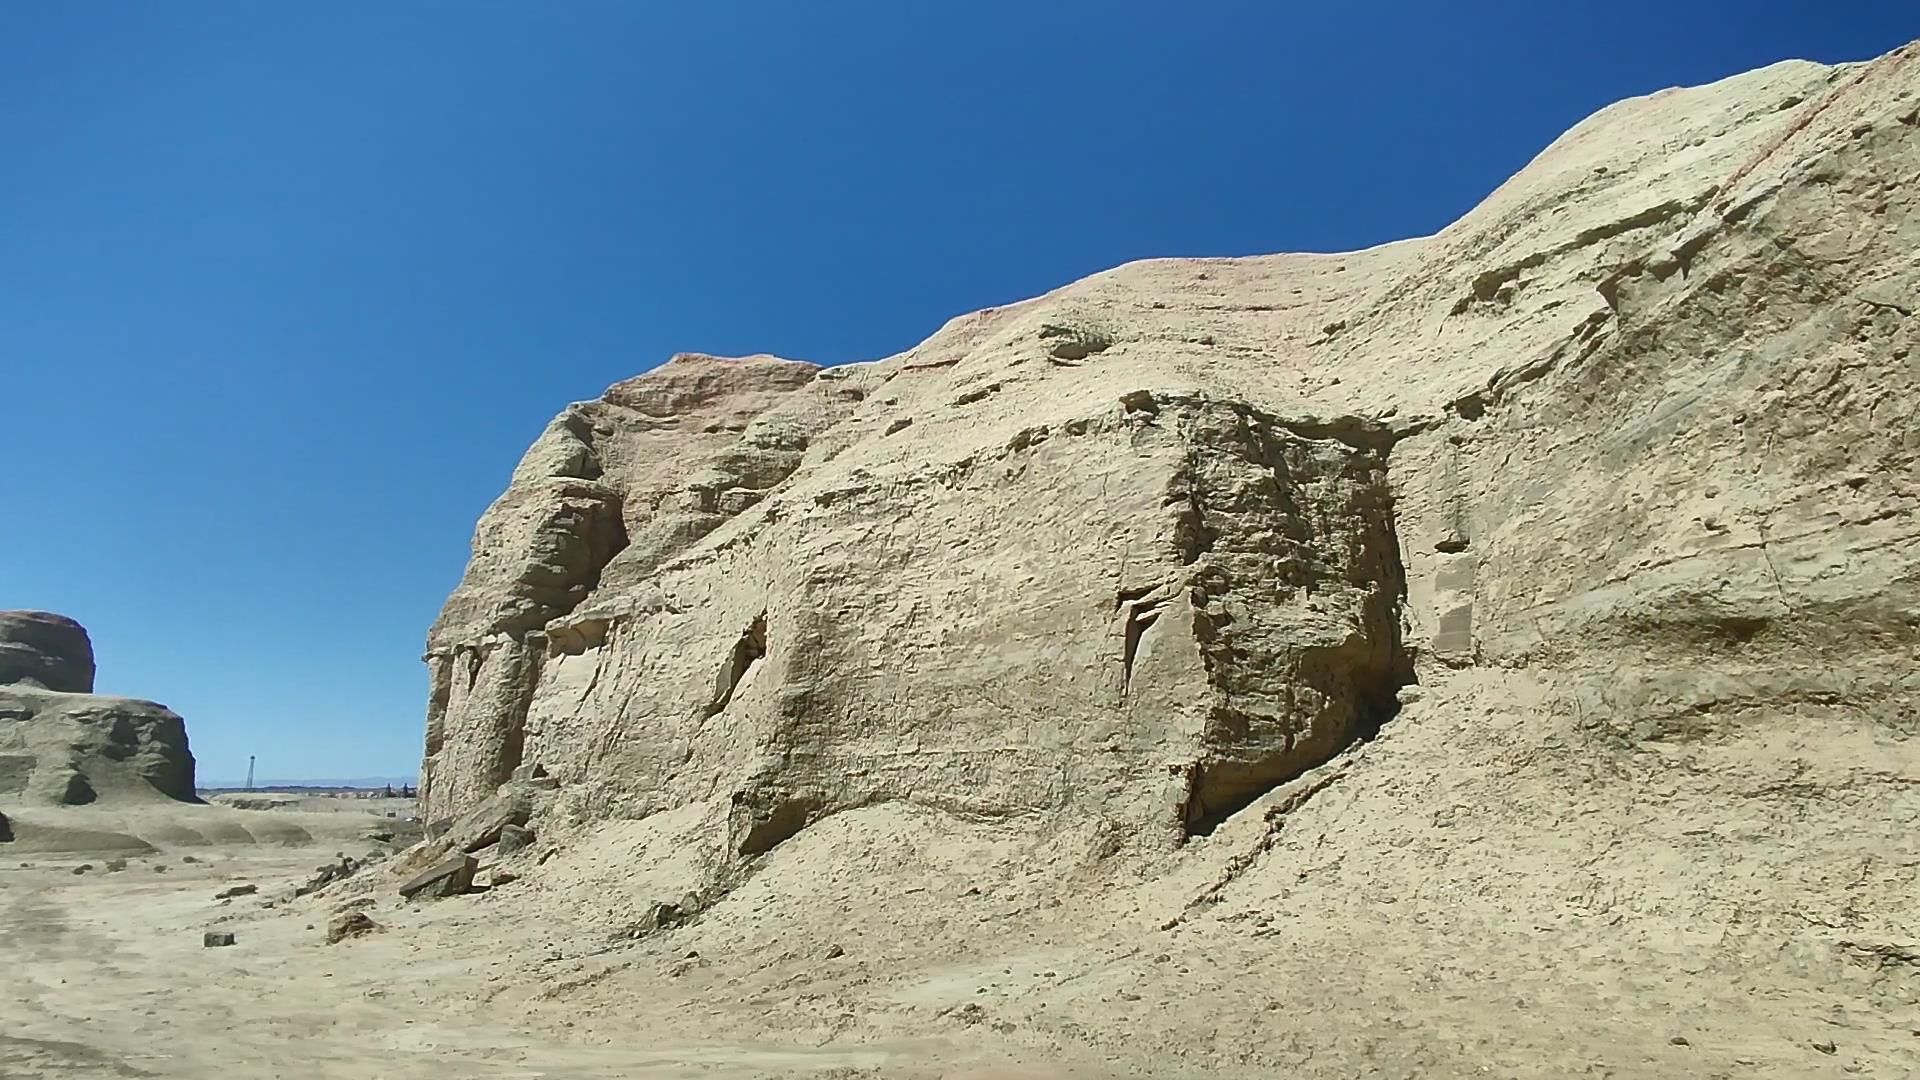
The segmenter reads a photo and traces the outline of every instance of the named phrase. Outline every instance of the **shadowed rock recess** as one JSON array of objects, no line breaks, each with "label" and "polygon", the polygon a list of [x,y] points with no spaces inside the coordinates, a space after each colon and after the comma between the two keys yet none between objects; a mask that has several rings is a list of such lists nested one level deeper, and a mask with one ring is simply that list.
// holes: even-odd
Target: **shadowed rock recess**
[{"label": "shadowed rock recess", "polygon": [[[564,411],[540,436],[474,534],[472,563],[428,638],[432,685],[421,793],[431,820],[481,807],[521,765],[542,765],[553,781],[532,794],[548,837],[676,811],[711,845],[710,887],[830,816],[872,806],[935,813],[959,830],[995,822],[1111,835],[1112,849],[1156,857],[1187,847],[1300,774],[1414,723],[1437,760],[1526,743],[1612,765],[1622,789],[1651,781],[1659,755],[1706,746],[1762,762],[1811,726],[1827,733],[1810,754],[1861,784],[1910,757],[1920,590],[1914,415],[1920,281],[1920,63],[1912,46],[1865,65],[1789,64],[1615,105],[1575,127],[1463,219],[1435,235],[1350,253],[1134,262],[1030,301],[964,315],[897,357],[827,368],[771,357],[682,356]],[[1553,802],[1553,784],[1490,783],[1486,799]]]}]

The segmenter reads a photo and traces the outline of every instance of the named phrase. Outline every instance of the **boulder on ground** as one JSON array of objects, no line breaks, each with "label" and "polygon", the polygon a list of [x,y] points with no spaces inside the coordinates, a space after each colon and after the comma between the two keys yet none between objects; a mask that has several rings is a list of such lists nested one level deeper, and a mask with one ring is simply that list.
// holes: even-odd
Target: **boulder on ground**
[{"label": "boulder on ground", "polygon": [[327,944],[337,944],[351,937],[362,936],[378,929],[378,925],[361,910],[353,909],[337,913],[330,918],[326,934]]},{"label": "boulder on ground", "polygon": [[461,895],[471,890],[478,867],[477,859],[465,854],[456,854],[445,859],[412,878],[400,887],[399,893],[408,899],[437,898]]},{"label": "boulder on ground", "polygon": [[10,842],[14,839],[10,824],[4,813],[0,813],[0,842]]},{"label": "boulder on ground", "polygon": [[676,902],[656,901],[650,904],[639,921],[626,927],[617,935],[629,938],[639,938],[658,932],[674,929],[688,922],[702,910],[703,905],[697,896],[689,893]]},{"label": "boulder on ground", "polygon": [[532,844],[536,834],[530,829],[520,825],[508,824],[500,830],[497,840],[496,853],[501,856],[508,856],[523,850]]},{"label": "boulder on ground", "polygon": [[455,822],[448,835],[448,845],[451,851],[474,852],[499,841],[503,831],[510,826],[523,826],[529,818],[530,811],[525,799],[511,791],[503,791],[472,810]]},{"label": "boulder on ground", "polygon": [[475,852],[499,842],[505,829],[526,825],[531,813],[530,800],[527,793],[517,787],[507,787],[454,819],[429,824],[425,830],[428,842],[416,846],[400,855],[393,872],[397,875],[417,871],[436,864],[448,855]]},{"label": "boulder on ground", "polygon": [[203,934],[203,947],[211,948],[232,946],[236,944],[236,935],[231,932],[224,932],[208,931]]},{"label": "boulder on ground", "polygon": [[229,887],[216,893],[214,899],[219,900],[224,900],[257,893],[259,887],[255,884],[245,884]]}]

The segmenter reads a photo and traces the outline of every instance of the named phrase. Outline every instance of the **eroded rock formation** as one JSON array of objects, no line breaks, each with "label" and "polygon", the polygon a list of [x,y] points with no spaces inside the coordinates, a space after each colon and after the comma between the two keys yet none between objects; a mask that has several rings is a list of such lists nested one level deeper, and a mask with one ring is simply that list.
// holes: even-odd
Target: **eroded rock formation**
[{"label": "eroded rock formation", "polygon": [[1108,829],[1121,847],[1171,848],[1388,723],[1416,679],[1434,702],[1472,672],[1520,672],[1538,681],[1546,713],[1577,712],[1583,738],[1647,741],[1713,732],[1762,745],[1784,705],[1798,722],[1909,736],[1920,607],[1913,314],[1920,303],[1920,59],[1911,47],[1867,65],[1781,64],[1706,88],[1665,92],[1608,108],[1567,134],[1462,220],[1437,235],[1347,254],[1131,263],[1032,301],[957,318],[916,349],[882,361],[823,369],[777,358],[684,356],[562,413],[533,447],[475,533],[473,562],[429,637],[433,681],[422,789],[429,817],[445,819],[481,805],[522,765],[539,763],[559,782],[545,812],[576,824],[693,808],[708,819],[720,866],[756,858],[828,814],[896,802],[977,820],[1036,816]]},{"label": "eroded rock formation", "polygon": [[53,613],[32,611],[0,611],[0,684],[22,685],[68,693],[92,693],[95,673],[91,642],[84,628],[76,621]]},{"label": "eroded rock formation", "polygon": [[194,766],[182,718],[154,702],[93,694],[94,662],[90,639],[78,622],[49,612],[0,612],[0,798],[21,802],[76,805],[102,800],[159,798],[195,801]]}]

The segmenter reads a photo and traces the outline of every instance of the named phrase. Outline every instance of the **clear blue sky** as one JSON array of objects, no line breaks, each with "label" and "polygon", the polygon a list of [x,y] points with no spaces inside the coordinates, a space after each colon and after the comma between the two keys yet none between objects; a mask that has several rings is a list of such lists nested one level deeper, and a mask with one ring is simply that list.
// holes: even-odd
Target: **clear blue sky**
[{"label": "clear blue sky", "polygon": [[954,313],[1024,297],[1134,257],[1349,249],[1437,229],[1464,211],[1568,126],[1618,97],[1713,79],[1784,58],[1865,59],[1920,35],[1920,6],[1899,2],[1460,3],[794,2],[62,2],[0,6],[0,507],[0,605],[72,613],[94,632],[102,691],[155,698],[185,714],[203,778],[237,778],[255,752],[267,777],[409,774],[417,767],[425,693],[422,636],[462,568],[472,524],[552,412],[683,350],[778,353],[827,363],[873,358],[910,346]]}]

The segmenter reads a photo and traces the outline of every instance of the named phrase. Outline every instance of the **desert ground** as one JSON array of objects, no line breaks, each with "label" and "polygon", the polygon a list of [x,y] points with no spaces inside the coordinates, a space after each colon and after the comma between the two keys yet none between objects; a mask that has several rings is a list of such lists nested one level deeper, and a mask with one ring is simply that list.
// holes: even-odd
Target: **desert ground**
[{"label": "desert ground", "polygon": [[[17,847],[0,873],[0,962],[16,973],[0,1001],[0,1074],[9,1077],[976,1077],[1911,1077],[1920,1058],[1914,950],[1893,937],[1907,865],[1899,836],[1836,832],[1845,800],[1815,798],[1816,812],[1727,815],[1687,795],[1687,778],[1710,766],[1762,792],[1796,780],[1761,760],[1635,759],[1665,799],[1627,807],[1575,753],[1542,753],[1520,737],[1543,716],[1473,716],[1490,740],[1449,770],[1417,765],[1457,738],[1465,700],[1445,709],[1414,707],[1386,733],[1279,789],[1161,866],[1112,857],[1112,840],[882,808],[838,814],[780,846],[753,876],[683,926],[638,926],[651,896],[669,894],[692,820],[664,814],[482,863],[479,892],[427,902],[399,899],[405,856],[376,862],[308,897],[290,894],[338,852],[369,854],[391,821],[335,799],[333,812],[147,808],[144,835],[206,836],[144,853],[28,850],[37,818],[106,836],[143,824],[77,807],[16,814]],[[1524,802],[1503,807],[1492,789],[1566,792],[1563,818],[1530,822]],[[328,921],[358,906],[378,927],[330,946]],[[1847,794],[1818,769],[1797,777],[1806,790]],[[1661,876],[1612,875],[1613,865],[1664,866]],[[203,947],[208,930],[234,932],[233,947]],[[1409,893],[1405,865],[1437,868]],[[220,902],[217,891],[248,883],[260,892]],[[503,867],[519,879],[483,887]]]},{"label": "desert ground", "polygon": [[[968,1056],[956,1038],[904,1038],[836,1048],[830,1038],[790,1045],[656,1038],[641,1025],[571,1020],[567,1009],[507,991],[523,977],[547,992],[629,966],[598,928],[544,926],[483,944],[502,899],[485,893],[438,903],[406,904],[375,865],[320,895],[290,900],[293,889],[338,852],[383,851],[365,835],[393,827],[381,811],[387,802],[309,798],[296,810],[240,811],[221,807],[143,808],[141,819],[71,807],[12,816],[21,835],[0,872],[0,963],[16,974],[0,998],[0,1076],[15,1078],[228,1076],[317,1078],[854,1075],[946,1075],[914,1066]],[[380,931],[338,944],[325,943],[326,922],[354,884]],[[209,930],[234,932],[233,947],[207,948],[202,937]],[[257,893],[218,901],[215,893],[245,883],[259,886]],[[196,841],[137,848],[156,835],[176,838],[193,833]]]}]

